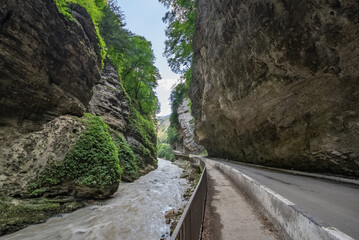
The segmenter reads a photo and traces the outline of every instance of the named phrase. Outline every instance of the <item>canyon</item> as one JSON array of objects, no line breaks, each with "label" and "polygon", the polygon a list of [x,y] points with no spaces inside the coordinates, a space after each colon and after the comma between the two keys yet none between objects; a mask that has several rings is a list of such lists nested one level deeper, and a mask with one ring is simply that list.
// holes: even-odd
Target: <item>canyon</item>
[{"label": "canyon", "polygon": [[278,0],[254,1],[212,1],[198,0],[197,5],[196,31],[194,37],[194,52],[193,75],[190,91],[190,96],[193,103],[192,111],[196,121],[195,129],[197,140],[207,149],[210,156],[225,158],[237,161],[297,170],[354,176],[359,177],[359,114],[359,71],[359,54],[358,2],[353,0],[307,1],[291,2]]}]

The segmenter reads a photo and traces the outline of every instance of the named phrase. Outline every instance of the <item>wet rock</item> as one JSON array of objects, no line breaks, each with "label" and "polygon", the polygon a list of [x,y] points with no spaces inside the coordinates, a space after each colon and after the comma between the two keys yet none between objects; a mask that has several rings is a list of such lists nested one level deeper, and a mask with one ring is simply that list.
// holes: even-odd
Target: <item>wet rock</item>
[{"label": "wet rock", "polygon": [[190,95],[193,103],[192,109],[196,120],[196,134],[200,144],[207,148],[209,155],[233,160],[293,169],[359,176],[359,78],[359,30],[358,26],[359,12],[359,4],[356,0],[333,1],[275,1],[271,0],[259,1],[213,1],[199,0],[194,45],[194,56],[193,77]]}]

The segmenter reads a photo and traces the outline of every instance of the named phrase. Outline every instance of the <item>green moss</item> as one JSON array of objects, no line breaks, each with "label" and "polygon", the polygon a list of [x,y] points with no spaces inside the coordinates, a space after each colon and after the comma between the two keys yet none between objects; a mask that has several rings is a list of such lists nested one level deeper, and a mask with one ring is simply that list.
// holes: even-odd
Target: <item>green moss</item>
[{"label": "green moss", "polygon": [[58,184],[67,181],[93,188],[103,189],[114,184],[119,182],[122,171],[119,164],[118,153],[118,149],[113,142],[108,130],[108,126],[104,122],[101,117],[94,116],[90,114],[85,114],[84,121],[86,125],[86,130],[83,132],[73,148],[66,156],[64,160],[59,164],[50,164],[40,175],[36,180],[29,185],[30,195],[33,196],[40,196],[50,187]]},{"label": "green moss", "polygon": [[[157,150],[156,147],[156,134],[154,128],[154,124],[152,119],[148,119],[143,116],[133,107],[131,107],[130,128],[133,133],[135,133],[135,135],[141,139],[141,141],[147,150],[149,150],[149,154],[153,160],[155,163],[156,161]],[[147,156],[147,152],[143,152],[146,154]]]},{"label": "green moss", "polygon": [[102,10],[107,3],[106,0],[55,0],[59,12],[65,16],[65,18],[71,21],[76,21],[76,19],[72,16],[71,11],[71,9],[69,9],[67,4],[70,3],[77,4],[81,6],[86,9],[87,13],[88,12],[95,27],[95,32],[98,39],[98,44],[100,51],[102,66],[103,68],[104,64],[104,60],[106,57],[106,45],[103,39],[100,34],[99,30],[98,25],[103,15]]},{"label": "green moss", "polygon": [[60,13],[65,16],[65,18],[71,21],[74,21],[75,20],[71,13],[71,10],[68,8],[66,0],[56,0],[55,2]]},{"label": "green moss", "polygon": [[94,116],[90,114],[85,114],[87,127],[80,137],[75,146],[67,155],[63,162],[62,175],[63,179],[72,180],[78,184],[90,187],[102,188],[120,181],[120,175],[122,171],[119,165],[118,154],[117,148],[113,142],[108,131],[108,127],[104,122],[101,117]]},{"label": "green moss", "polygon": [[29,225],[43,222],[50,217],[57,214],[62,213],[71,212],[85,205],[82,203],[71,201],[64,199],[50,199],[42,198],[27,200],[16,200],[6,196],[6,200],[2,199],[0,201],[0,235],[7,234],[21,229]]},{"label": "green moss", "polygon": [[132,181],[138,178],[138,168],[137,159],[135,155],[126,140],[118,133],[114,131],[111,133],[113,141],[118,149],[118,154],[120,166],[123,168],[123,172],[122,179],[126,181]]}]

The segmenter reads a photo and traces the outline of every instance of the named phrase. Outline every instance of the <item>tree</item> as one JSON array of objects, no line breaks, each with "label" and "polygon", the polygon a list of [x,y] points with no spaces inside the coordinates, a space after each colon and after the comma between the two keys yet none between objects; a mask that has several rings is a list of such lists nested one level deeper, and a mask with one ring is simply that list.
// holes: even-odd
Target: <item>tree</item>
[{"label": "tree", "polygon": [[119,7],[112,1],[103,9],[104,15],[99,25],[101,34],[104,38],[105,42],[108,47],[108,56],[117,67],[121,81],[126,92],[134,104],[141,113],[150,116],[154,115],[158,111],[159,103],[153,88],[157,87],[157,82],[160,77],[158,69],[154,66],[155,58],[152,49],[151,43],[141,36],[136,35],[125,29],[123,15]]},{"label": "tree", "polygon": [[192,41],[195,30],[196,4],[196,0],[158,0],[170,9],[162,20],[169,25],[166,30],[166,35],[168,38],[165,43],[166,44],[164,55],[167,59],[168,63],[172,70],[176,73],[184,73],[191,67],[193,52]]}]

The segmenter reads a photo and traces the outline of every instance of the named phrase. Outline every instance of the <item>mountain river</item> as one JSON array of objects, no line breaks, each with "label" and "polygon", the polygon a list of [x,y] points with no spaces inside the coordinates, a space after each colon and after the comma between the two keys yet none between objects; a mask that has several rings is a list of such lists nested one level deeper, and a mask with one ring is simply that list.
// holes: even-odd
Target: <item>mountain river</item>
[{"label": "mountain river", "polygon": [[1,237],[0,239],[17,240],[35,240],[64,239],[78,240],[83,239],[90,240],[129,240],[133,239],[154,240],[159,240],[163,235],[169,240],[169,226],[165,222],[165,212],[173,208],[177,209],[185,206],[183,196],[188,185],[187,180],[180,177],[182,169],[168,161],[159,159],[158,168],[132,183],[121,183],[118,190],[113,198],[105,201],[100,205],[92,205],[78,210],[69,214],[64,214],[50,219],[46,222],[42,224],[33,225],[12,234]]}]

